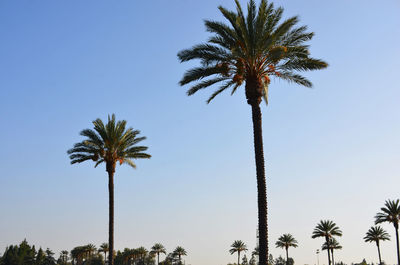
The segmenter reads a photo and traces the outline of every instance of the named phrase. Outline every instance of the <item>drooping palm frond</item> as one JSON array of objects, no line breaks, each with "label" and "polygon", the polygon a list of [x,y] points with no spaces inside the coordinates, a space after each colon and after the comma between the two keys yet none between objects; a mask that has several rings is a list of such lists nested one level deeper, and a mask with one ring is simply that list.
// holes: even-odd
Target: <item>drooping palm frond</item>
[{"label": "drooping palm frond", "polygon": [[389,200],[385,201],[385,207],[381,207],[381,212],[377,213],[375,217],[375,224],[386,222],[392,223],[397,229],[400,221],[400,208],[399,199],[397,200]]},{"label": "drooping palm frond", "polygon": [[235,240],[232,244],[231,247],[230,251],[229,249],[230,254],[233,254],[237,252],[247,251],[248,250],[246,245],[243,241],[239,240]]},{"label": "drooping palm frond", "polygon": [[290,234],[282,234],[284,235],[280,236],[275,244],[277,248],[284,248],[295,247],[295,249],[298,245],[298,243],[296,239]]},{"label": "drooping palm frond", "polygon": [[[300,72],[322,69],[327,67],[327,63],[322,60],[309,57],[309,47],[305,43],[312,39],[314,33],[308,32],[306,26],[296,26],[300,20],[295,16],[282,21],[283,8],[277,8],[266,0],[262,0],[257,8],[254,0],[249,1],[247,7],[247,14],[244,14],[240,2],[236,0],[236,12],[227,10],[220,5],[219,10],[228,23],[205,20],[206,30],[212,34],[206,43],[196,45],[191,48],[183,50],[178,53],[178,57],[182,63],[195,59],[200,60],[201,66],[190,69],[184,75],[180,82],[182,86],[191,83],[195,83],[188,90],[187,94],[192,95],[201,89],[223,82],[225,83],[212,94],[207,103],[211,102],[215,97],[229,87],[233,86],[231,94],[235,93],[240,86],[250,79],[256,79],[261,86],[268,87],[271,77],[279,78],[287,81],[296,83],[310,88],[313,84],[300,74]],[[268,88],[261,92],[264,99],[268,101]]]},{"label": "drooping palm frond", "polygon": [[372,226],[367,232],[365,237],[364,238],[365,242],[376,242],[390,240],[390,235],[380,226]]},{"label": "drooping palm frond", "polygon": [[342,232],[339,228],[333,221],[327,220],[321,220],[320,223],[318,223],[314,230],[312,234],[312,238],[322,237],[326,237],[330,238],[333,236],[342,236]]},{"label": "drooping palm frond", "polygon": [[324,242],[324,243],[321,248],[322,250],[326,250],[330,249],[328,250],[335,249],[333,250],[342,249],[342,247],[336,239],[332,237],[333,238],[330,238],[328,242]]},{"label": "drooping palm frond", "polygon": [[70,156],[71,164],[80,163],[89,160],[93,160],[95,162],[95,167],[104,162],[116,165],[117,160],[120,164],[127,164],[135,168],[136,166],[133,160],[143,158],[150,158],[151,156],[145,152],[148,148],[145,146],[137,146],[138,143],[146,139],[146,137],[138,137],[140,131],[130,128],[126,129],[126,121],[116,121],[114,113],[111,117],[109,115],[107,124],[104,124],[100,118],[93,121],[94,129],[85,129],[80,134],[87,138],[81,142],[77,143],[67,152]]}]

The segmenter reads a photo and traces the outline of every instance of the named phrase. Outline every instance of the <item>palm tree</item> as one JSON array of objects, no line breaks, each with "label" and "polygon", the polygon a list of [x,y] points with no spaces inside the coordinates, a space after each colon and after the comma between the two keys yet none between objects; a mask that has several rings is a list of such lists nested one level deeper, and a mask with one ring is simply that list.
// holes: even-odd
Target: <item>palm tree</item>
[{"label": "palm tree", "polygon": [[66,250],[62,250],[60,253],[60,257],[63,263],[66,264],[68,260],[68,255],[70,253]]},{"label": "palm tree", "polygon": [[400,219],[400,210],[399,199],[395,200],[387,200],[385,203],[385,207],[382,207],[380,212],[375,216],[375,224],[386,222],[392,223],[395,229],[396,235],[397,255],[398,261],[398,265],[400,265],[400,261],[399,242],[399,238],[398,231]]},{"label": "palm tree", "polygon": [[114,175],[117,162],[121,164],[127,164],[134,168],[137,168],[132,159],[150,158],[151,156],[145,152],[148,148],[144,146],[136,146],[136,144],[147,138],[138,136],[141,132],[130,128],[126,129],[126,120],[116,122],[114,113],[111,117],[108,115],[108,122],[105,126],[101,119],[97,119],[93,121],[94,129],[84,129],[80,134],[87,138],[80,143],[76,143],[72,149],[68,150],[68,154],[70,154],[71,164],[80,163],[92,159],[95,163],[95,167],[104,162],[106,165],[106,171],[108,172],[109,204],[109,261],[108,265],[114,265],[113,259],[114,247]]},{"label": "palm tree", "polygon": [[324,243],[321,248],[322,250],[326,250],[331,252],[332,260],[332,264],[335,265],[334,258],[334,249],[342,249],[342,247],[339,243],[335,238],[330,238],[329,240],[329,244],[327,244],[327,242]]},{"label": "palm tree", "polygon": [[383,228],[379,226],[374,226],[376,227],[371,227],[367,232],[365,237],[364,238],[365,242],[375,242],[377,246],[378,252],[379,261],[379,265],[383,264],[382,263],[380,249],[380,241],[383,241],[390,240],[390,236],[389,235]]},{"label": "palm tree", "polygon": [[182,247],[181,246],[177,246],[174,251],[173,253],[178,256],[179,262],[179,264],[182,264],[181,260],[181,256],[186,256],[187,254],[186,250]]},{"label": "palm tree", "polygon": [[283,235],[279,237],[278,241],[276,243],[276,247],[283,248],[285,248],[286,252],[286,264],[288,265],[289,263],[288,248],[290,247],[294,247],[295,249],[298,245],[296,244],[298,243],[296,239],[290,234],[283,234]]},{"label": "palm tree", "polygon": [[254,0],[249,0],[247,16],[245,16],[238,0],[235,0],[237,12],[232,12],[220,6],[219,9],[224,17],[228,20],[229,24],[207,20],[205,20],[206,30],[214,34],[207,42],[179,52],[178,57],[181,62],[197,59],[201,59],[201,66],[188,70],[180,81],[180,86],[196,82],[187,92],[189,96],[194,94],[200,90],[215,84],[222,84],[208,99],[207,104],[211,101],[220,93],[232,87],[231,94],[235,93],[240,86],[244,84],[247,103],[251,106],[252,112],[258,199],[258,213],[260,260],[260,265],[267,265],[268,248],[267,201],[262,132],[262,121],[260,105],[263,97],[268,104],[268,90],[271,77],[296,83],[308,87],[312,86],[311,82],[297,72],[327,68],[327,62],[309,57],[309,46],[304,43],[312,39],[314,34],[308,31],[306,26],[295,26],[299,21],[297,16],[287,19],[280,24],[284,8],[274,8],[274,5],[266,0],[261,0],[258,11]]},{"label": "palm tree", "polygon": [[92,257],[92,253],[96,251],[97,250],[95,245],[91,244],[87,244],[85,247],[87,254],[88,259],[90,259]]},{"label": "palm tree", "polygon": [[109,246],[108,243],[103,243],[99,246],[101,247],[97,250],[100,252],[103,252],[104,254],[104,263],[106,263],[106,255],[109,250]]},{"label": "palm tree", "polygon": [[237,252],[238,254],[238,263],[236,264],[240,265],[240,254],[243,250],[244,252],[248,250],[246,245],[243,241],[239,240],[236,240],[232,243],[231,248],[229,251],[231,255]]},{"label": "palm tree", "polygon": [[146,256],[148,252],[146,248],[142,246],[142,247],[137,248],[136,250],[138,255],[143,263],[144,263],[145,256]]},{"label": "palm tree", "polygon": [[159,264],[159,257],[160,253],[166,254],[166,250],[164,246],[160,243],[156,243],[151,249],[151,252],[155,254],[157,254],[157,264]]},{"label": "palm tree", "polygon": [[[333,222],[329,220],[321,220],[317,225],[314,230],[311,238],[324,237],[327,244],[329,247],[329,239],[333,237],[334,236],[342,236],[342,232],[337,225]],[[326,251],[328,252],[328,264],[331,265],[330,251]]]}]

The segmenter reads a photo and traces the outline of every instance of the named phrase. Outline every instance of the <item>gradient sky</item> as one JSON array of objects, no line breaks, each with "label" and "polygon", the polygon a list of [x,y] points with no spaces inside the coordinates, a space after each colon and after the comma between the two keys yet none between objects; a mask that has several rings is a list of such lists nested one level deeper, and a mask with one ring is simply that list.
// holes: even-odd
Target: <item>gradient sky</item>
[{"label": "gradient sky", "polygon": [[[0,5],[0,116],[2,145],[0,155],[0,213],[0,254],[8,244],[17,244],[25,238],[35,246],[49,247],[58,254],[60,250],[88,243],[98,244],[107,241],[108,212],[107,177],[104,167],[94,169],[91,163],[70,166],[66,150],[81,139],[79,131],[91,127],[91,121],[113,113],[146,136],[152,160],[138,161],[137,171],[125,166],[117,168],[115,184],[115,243],[117,249],[145,246],[149,248],[156,242],[162,242],[170,252],[178,245],[184,246],[188,253],[186,264],[209,264],[224,265],[237,259],[228,253],[230,243],[241,238],[252,250],[256,243],[255,233],[257,225],[256,186],[250,107],[246,103],[243,88],[232,97],[226,92],[209,105],[204,104],[211,89],[189,98],[178,84],[182,75],[193,63],[179,64],[176,55],[178,51],[206,40],[209,34],[204,31],[203,19],[224,20],[217,9],[219,4],[233,9],[233,0],[208,1],[106,1],[98,0],[76,1],[22,1],[1,0]],[[398,79],[400,66],[400,2],[396,0],[375,1],[355,0],[322,1],[318,0],[290,1],[276,1],[276,5],[284,5],[286,16],[300,15],[301,23],[316,33],[311,50],[313,56],[328,61],[329,69],[306,74],[314,82],[314,89],[309,89],[273,80],[270,90],[270,106],[262,106],[268,192],[270,245],[274,257],[285,254],[283,250],[275,248],[274,243],[282,233],[291,233],[299,242],[299,247],[289,251],[296,264],[313,264],[317,263],[315,251],[323,243],[323,239],[311,239],[312,229],[322,219],[333,219],[344,232],[339,240],[344,249],[336,253],[336,261],[359,262],[364,258],[377,264],[376,245],[364,243],[362,239],[385,200],[399,198],[400,176],[400,92]],[[382,258],[389,264],[395,263],[395,241],[382,243]],[[394,237],[393,226],[383,224],[384,228]],[[326,252],[320,255],[320,264],[327,264]]]}]

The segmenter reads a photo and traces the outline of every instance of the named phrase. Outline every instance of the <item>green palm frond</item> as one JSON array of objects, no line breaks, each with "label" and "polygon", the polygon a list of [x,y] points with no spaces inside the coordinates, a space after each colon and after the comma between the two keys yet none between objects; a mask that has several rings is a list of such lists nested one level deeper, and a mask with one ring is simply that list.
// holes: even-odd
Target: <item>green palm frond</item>
[{"label": "green palm frond", "polygon": [[[223,82],[223,85],[212,94],[207,101],[208,103],[225,90],[225,86],[232,83],[233,87],[231,95],[244,83],[253,78],[263,87],[268,87],[271,76],[308,87],[312,86],[311,82],[298,73],[302,72],[322,69],[327,67],[327,63],[320,59],[310,57],[309,47],[305,44],[312,39],[314,33],[308,32],[306,26],[295,27],[300,22],[297,16],[291,17],[281,22],[283,12],[283,8],[277,8],[266,0],[261,0],[258,9],[254,0],[250,0],[247,5],[247,14],[244,13],[239,1],[235,0],[236,4],[236,11],[230,11],[221,6],[218,7],[221,13],[228,23],[205,20],[205,29],[213,35],[206,42],[178,52],[178,58],[182,62],[199,59],[201,63],[201,67],[196,67],[188,70],[180,81],[180,85],[194,84],[188,89],[187,95],[192,95],[200,90]],[[264,91],[262,96],[267,100],[267,95]],[[208,77],[208,80],[201,80]]]},{"label": "green palm frond", "polygon": [[375,217],[375,224],[386,222],[392,223],[397,229],[400,221],[400,208],[399,199],[396,200],[389,200],[385,201],[385,206],[381,208],[381,212],[377,213]]},{"label": "green palm frond", "polygon": [[342,236],[342,232],[339,228],[333,221],[327,220],[321,220],[320,223],[318,223],[314,230],[312,234],[312,238],[322,237],[326,237],[330,238],[333,236]]},{"label": "green palm frond", "polygon": [[364,238],[365,242],[376,242],[390,240],[390,235],[380,226],[372,226],[367,232],[365,237]]},{"label": "green palm frond", "polygon": [[94,129],[84,129],[80,134],[87,138],[81,142],[75,144],[72,148],[67,151],[71,160],[71,164],[80,163],[89,160],[93,160],[95,163],[95,167],[104,162],[115,165],[118,160],[121,164],[125,163],[135,168],[136,166],[131,159],[148,158],[152,157],[144,152],[148,148],[145,146],[137,146],[138,143],[146,139],[145,137],[138,137],[140,131],[130,128],[126,129],[126,120],[116,121],[114,113],[111,117],[109,115],[107,124],[104,124],[100,118],[93,121]]},{"label": "green palm frond", "polygon": [[246,245],[243,241],[239,240],[235,240],[232,244],[231,247],[230,251],[229,249],[230,254],[233,254],[237,252],[247,251],[248,250]]},{"label": "green palm frond", "polygon": [[295,249],[298,245],[298,243],[296,239],[290,234],[282,234],[284,235],[280,236],[278,240],[275,244],[277,248],[284,248],[295,247]]}]

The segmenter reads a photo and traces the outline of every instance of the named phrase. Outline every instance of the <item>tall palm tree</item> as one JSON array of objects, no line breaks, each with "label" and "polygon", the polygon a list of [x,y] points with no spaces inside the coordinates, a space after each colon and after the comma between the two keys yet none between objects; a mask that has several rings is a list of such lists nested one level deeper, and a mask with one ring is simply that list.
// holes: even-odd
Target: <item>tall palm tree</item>
[{"label": "tall palm tree", "polygon": [[[342,232],[339,228],[333,221],[327,220],[321,220],[314,229],[313,233],[312,234],[312,238],[323,237],[324,237],[327,244],[329,247],[329,239],[333,237],[334,236],[342,236]],[[326,251],[328,252],[328,264],[331,265],[331,262],[330,251]]]},{"label": "tall palm tree", "polygon": [[283,248],[286,250],[286,264],[288,265],[289,260],[288,251],[289,247],[294,247],[295,249],[298,245],[296,244],[298,243],[296,239],[290,234],[283,234],[283,235],[279,237],[278,241],[274,244],[276,244],[276,247]]},{"label": "tall palm tree", "polygon": [[237,252],[238,254],[238,263],[236,264],[240,265],[240,253],[248,250],[246,245],[243,241],[239,240],[236,240],[232,243],[231,248],[229,251],[231,255]]},{"label": "tall palm tree", "polygon": [[187,254],[186,250],[182,247],[181,246],[177,246],[174,251],[173,253],[178,256],[179,262],[179,264],[182,264],[181,260],[181,256],[186,256]]},{"label": "tall palm tree", "polygon": [[151,249],[151,252],[157,255],[157,264],[159,264],[159,257],[160,253],[166,254],[166,250],[164,246],[160,243],[156,243]]},{"label": "tall palm tree", "polygon": [[374,226],[376,227],[371,227],[367,232],[365,237],[364,238],[365,242],[375,242],[377,246],[378,252],[379,261],[379,265],[383,264],[382,263],[380,249],[380,241],[383,241],[390,240],[390,236],[383,228],[379,226]]},{"label": "tall palm tree", "polygon": [[141,132],[130,128],[126,129],[126,120],[116,122],[114,113],[112,116],[108,116],[108,121],[105,125],[101,119],[97,119],[93,121],[94,129],[84,129],[80,134],[87,138],[80,143],[76,143],[67,153],[70,154],[71,164],[80,163],[92,159],[95,163],[95,167],[104,162],[106,165],[106,170],[108,174],[109,202],[109,261],[108,265],[114,265],[114,204],[114,175],[117,162],[121,164],[127,164],[134,168],[137,168],[132,159],[150,158],[151,156],[145,152],[148,147],[135,145],[147,138],[138,136]]},{"label": "tall palm tree", "polygon": [[337,249],[342,249],[342,247],[336,239],[332,237],[332,238],[329,239],[329,245],[326,241],[322,246],[321,249],[324,250],[330,251],[331,252],[332,260],[332,264],[335,265],[334,258],[334,250]]},{"label": "tall palm tree", "polygon": [[395,229],[396,237],[397,255],[398,261],[398,265],[400,265],[400,260],[399,241],[399,237],[398,233],[400,218],[400,210],[399,199],[395,200],[387,200],[385,203],[385,207],[381,207],[381,212],[377,213],[375,217],[375,224],[386,222],[392,223]]},{"label": "tall palm tree", "polygon": [[103,252],[104,254],[104,263],[106,263],[106,255],[109,250],[109,246],[108,243],[102,243],[99,248],[98,250],[99,252]]},{"label": "tall palm tree", "polygon": [[260,265],[267,265],[268,249],[267,200],[262,133],[262,121],[260,103],[264,99],[268,104],[268,89],[272,77],[292,82],[308,87],[312,86],[311,82],[299,74],[299,72],[327,68],[327,63],[321,60],[310,57],[307,41],[311,40],[314,34],[307,31],[307,26],[295,26],[299,21],[297,16],[287,19],[280,23],[284,8],[277,8],[266,0],[262,0],[257,8],[254,0],[249,0],[247,7],[247,15],[244,14],[239,1],[235,0],[236,4],[236,13],[219,6],[219,9],[224,17],[228,20],[229,24],[209,20],[205,20],[206,29],[214,35],[205,43],[196,45],[189,49],[183,50],[178,53],[179,61],[184,62],[200,58],[201,66],[187,70],[180,82],[180,86],[196,82],[186,93],[191,96],[200,90],[216,84],[222,84],[208,99],[207,104],[211,101],[220,93],[232,87],[231,94],[235,93],[240,85],[244,85],[246,99],[252,110],[253,131],[257,180]]}]

